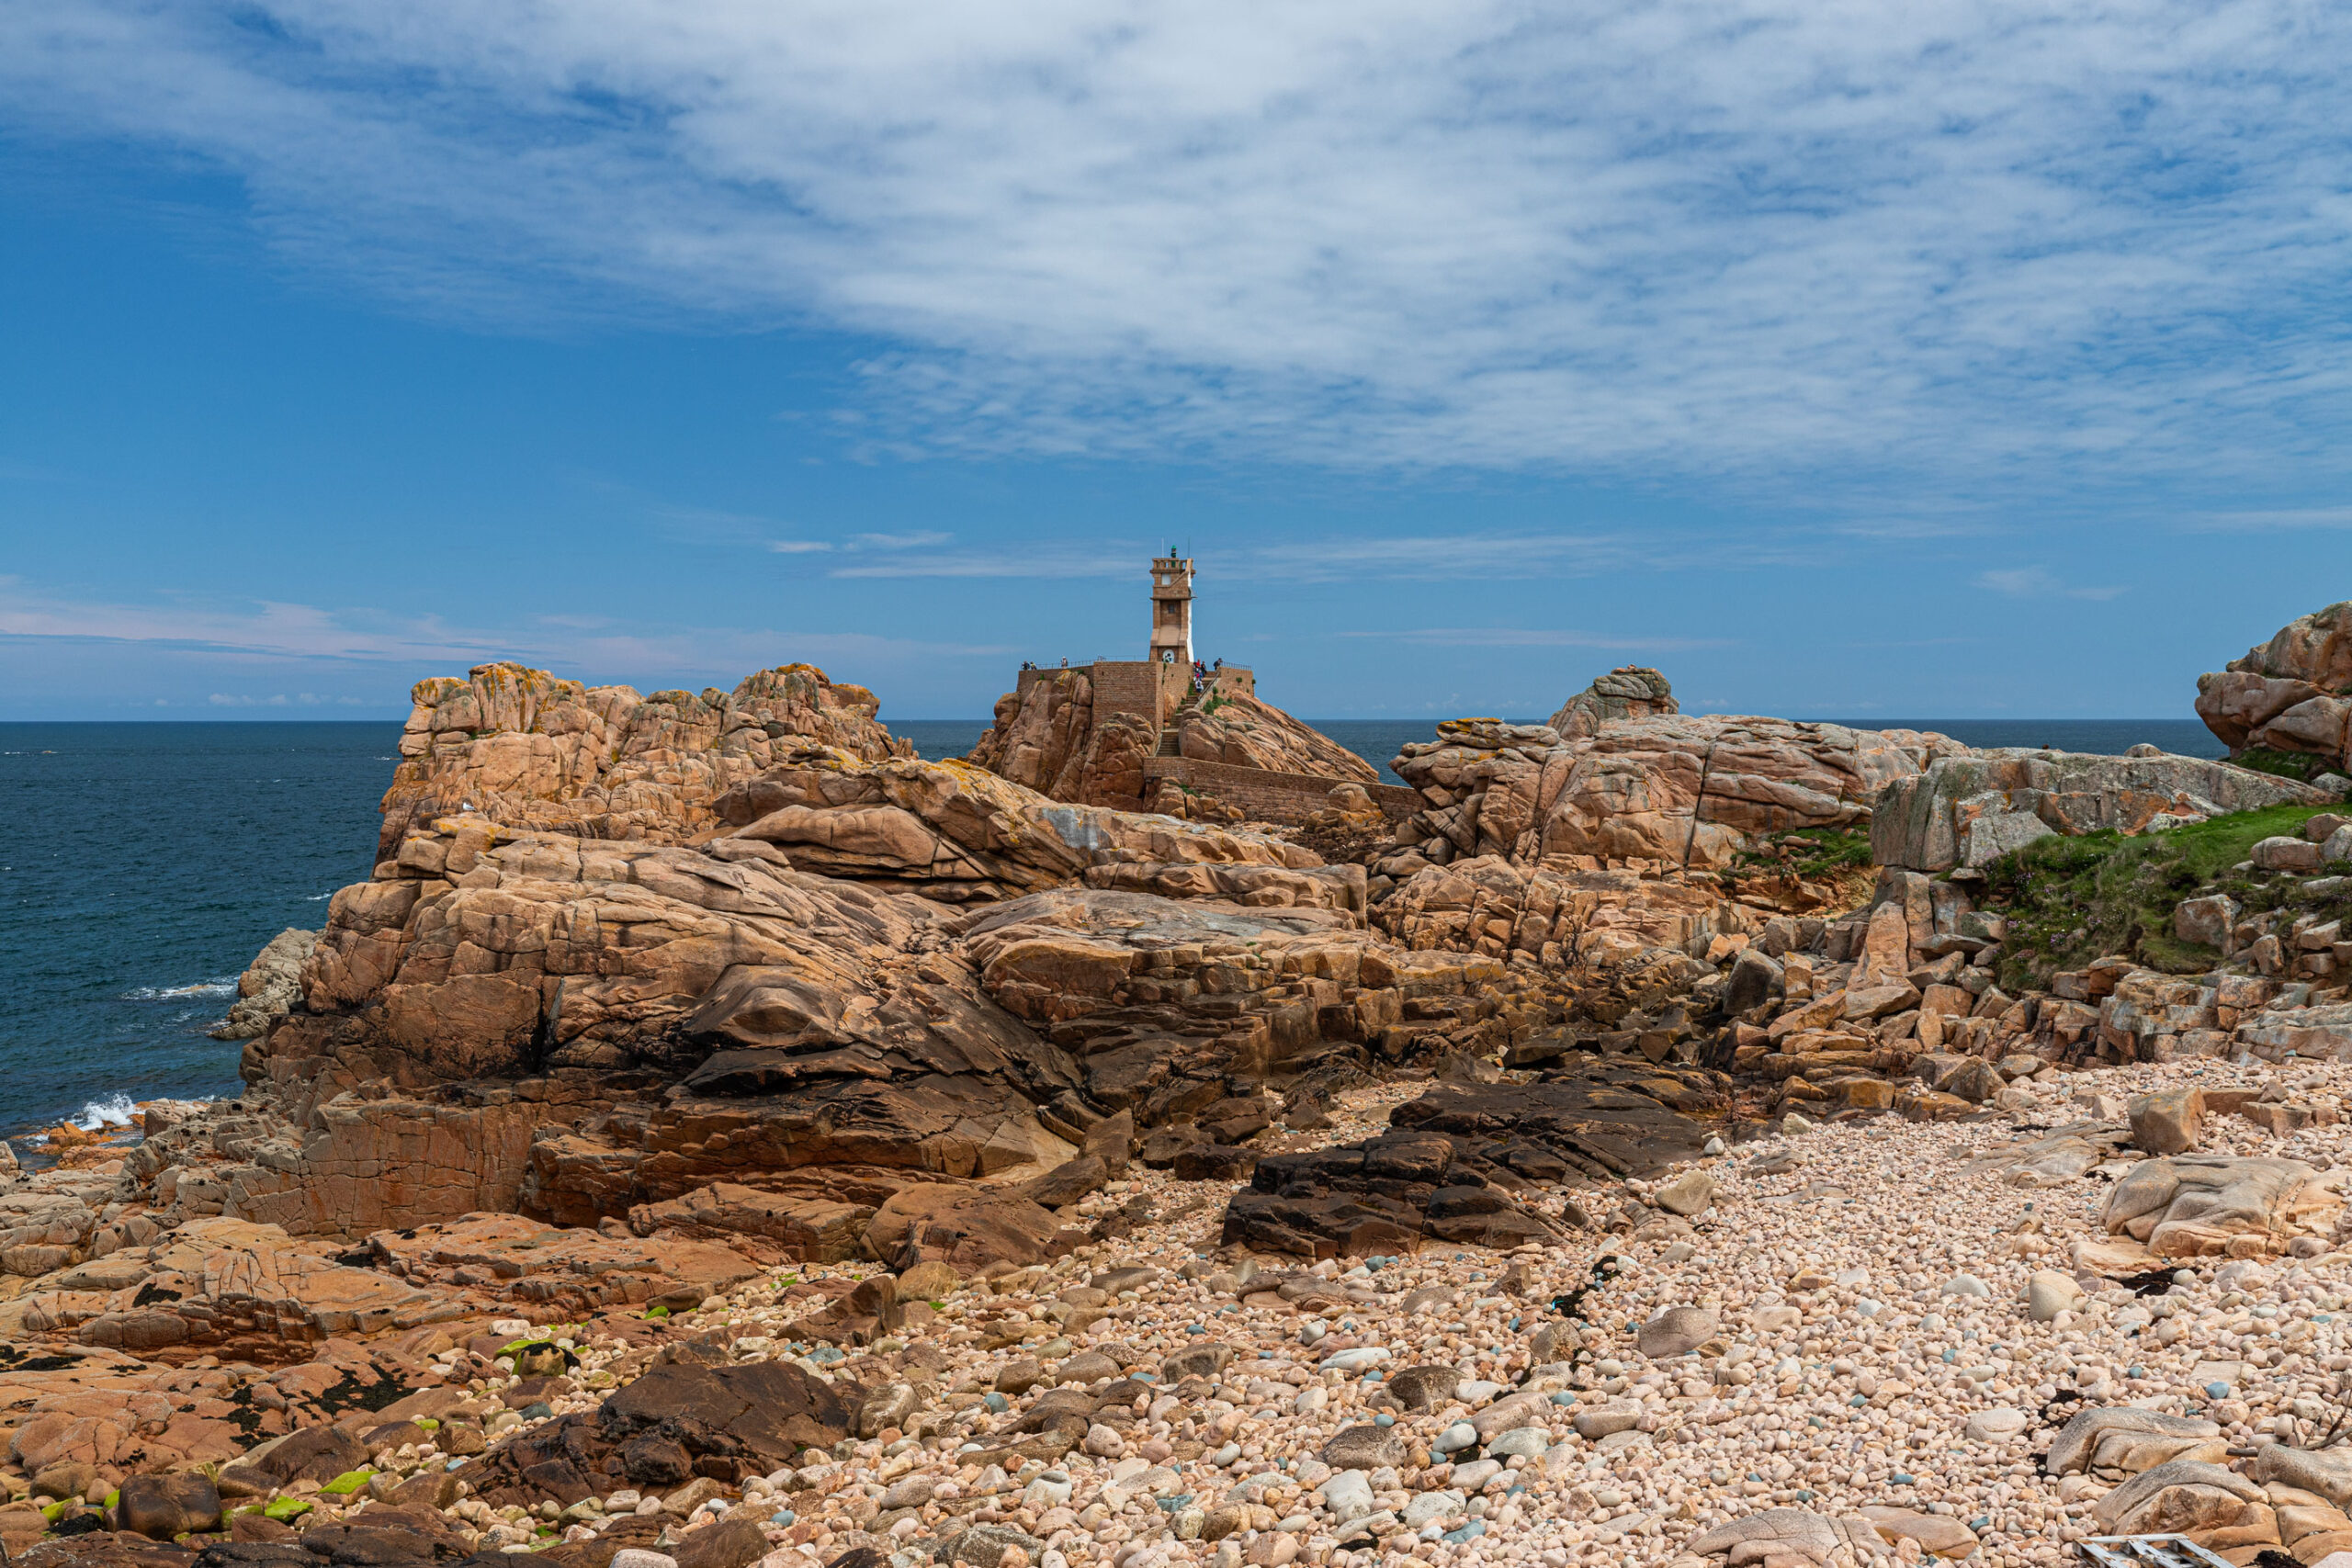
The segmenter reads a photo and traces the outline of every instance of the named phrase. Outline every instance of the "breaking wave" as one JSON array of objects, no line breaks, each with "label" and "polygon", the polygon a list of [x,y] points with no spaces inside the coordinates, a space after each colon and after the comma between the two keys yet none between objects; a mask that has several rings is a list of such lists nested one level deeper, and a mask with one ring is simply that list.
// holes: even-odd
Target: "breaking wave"
[{"label": "breaking wave", "polygon": [[138,1107],[127,1094],[119,1093],[104,1100],[88,1101],[80,1112],[69,1119],[74,1125],[86,1131],[96,1131],[102,1128],[130,1125],[139,1116]]},{"label": "breaking wave", "polygon": [[141,1000],[167,999],[194,997],[234,996],[238,982],[231,976],[172,987],[142,987],[124,993],[126,998]]}]

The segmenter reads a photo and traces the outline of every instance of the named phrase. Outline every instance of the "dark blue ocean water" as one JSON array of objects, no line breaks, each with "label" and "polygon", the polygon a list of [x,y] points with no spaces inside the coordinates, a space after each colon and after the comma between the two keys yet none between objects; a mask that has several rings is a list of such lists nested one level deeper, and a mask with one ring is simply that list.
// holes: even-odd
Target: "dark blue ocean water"
[{"label": "dark blue ocean water", "polygon": [[334,889],[369,874],[379,800],[390,781],[399,726],[389,723],[259,723],[0,724],[0,943],[14,974],[0,1021],[0,1130],[11,1131],[145,1098],[233,1093],[240,1045],[203,1034],[225,1011],[237,976],[262,944],[287,926],[320,927]]},{"label": "dark blue ocean water", "polygon": [[[131,1100],[234,1093],[240,1047],[203,1032],[224,1014],[237,976],[266,941],[287,926],[320,927],[333,890],[369,874],[379,800],[391,774],[398,727],[383,723],[0,724],[0,944],[14,970],[0,1023],[0,1133],[95,1117],[108,1107],[124,1115]],[[2188,722],[2057,721],[1921,722],[1969,743],[2118,751],[2141,739],[2198,756],[2222,753],[2201,725]],[[1383,768],[1403,742],[1431,738],[1429,722],[1329,720],[1317,727]],[[930,758],[960,755],[978,739],[985,721],[899,721],[891,727]]]}]

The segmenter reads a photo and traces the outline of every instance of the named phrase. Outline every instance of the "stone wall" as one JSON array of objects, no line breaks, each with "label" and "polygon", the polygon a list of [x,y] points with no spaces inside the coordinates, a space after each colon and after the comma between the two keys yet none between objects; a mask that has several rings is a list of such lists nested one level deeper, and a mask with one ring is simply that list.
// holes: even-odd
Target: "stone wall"
[{"label": "stone wall", "polygon": [[[1330,778],[1260,770],[1184,758],[1152,757],[1145,761],[1146,779],[1154,783],[1164,778],[1196,791],[1210,794],[1255,820],[1296,824],[1330,807],[1329,792],[1339,781]],[[1417,791],[1398,786],[1376,784],[1363,786],[1391,821],[1401,820],[1424,804]]]},{"label": "stone wall", "polygon": [[1164,722],[1173,705],[1163,689],[1160,667],[1148,660],[1099,660],[1091,667],[1094,687],[1094,711],[1099,721],[1117,713],[1130,713],[1148,718],[1155,729]]},{"label": "stone wall", "polygon": [[1254,671],[1249,668],[1227,665],[1220,670],[1212,671],[1209,680],[1210,691],[1224,696],[1255,698]]}]

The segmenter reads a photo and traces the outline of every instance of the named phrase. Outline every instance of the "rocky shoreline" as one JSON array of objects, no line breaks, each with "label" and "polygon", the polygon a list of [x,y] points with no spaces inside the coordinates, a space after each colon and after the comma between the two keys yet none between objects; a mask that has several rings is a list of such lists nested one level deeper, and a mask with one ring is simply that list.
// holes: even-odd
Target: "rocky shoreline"
[{"label": "rocky shoreline", "polygon": [[[566,1568],[1057,1568],[1491,1562],[2060,1562],[2086,1535],[2185,1530],[2235,1563],[2352,1551],[2345,1225],[2352,847],[2332,650],[2337,605],[2199,688],[2241,761],[1972,750],[1939,735],[1682,714],[1657,671],[1612,671],[1540,726],[1453,719],[1395,761],[1419,808],[1375,807],[1361,763],[1252,694],[1194,704],[1165,729],[1174,754],[1331,784],[1309,822],[1260,824],[1198,795],[1146,812],[1080,679],[1028,678],[969,761],[922,761],[887,733],[871,694],[797,665],[696,694],[587,687],[510,664],[419,685],[370,880],[336,894],[322,931],[282,933],[248,970],[223,1034],[244,1041],[239,1100],[149,1107],[134,1139],[63,1146],[0,1188],[0,1538],[13,1562],[382,1568],[536,1552]],[[2124,952],[2083,952],[2067,876],[2133,915]]]}]

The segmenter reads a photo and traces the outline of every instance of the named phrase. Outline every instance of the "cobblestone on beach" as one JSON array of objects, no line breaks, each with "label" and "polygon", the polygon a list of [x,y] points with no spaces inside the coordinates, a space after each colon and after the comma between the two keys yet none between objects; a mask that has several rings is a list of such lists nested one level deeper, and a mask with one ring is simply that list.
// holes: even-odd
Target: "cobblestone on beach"
[{"label": "cobblestone on beach", "polygon": [[[737,1486],[700,1478],[666,1493],[632,1484],[535,1510],[457,1498],[447,1514],[487,1547],[627,1538],[686,1562],[701,1532],[750,1518],[772,1568],[832,1562],[848,1551],[1015,1564],[1289,1563],[1684,1562],[1717,1527],[1775,1508],[1874,1523],[1878,1546],[1907,1562],[1923,1552],[2029,1564],[2066,1561],[2107,1482],[2042,1472],[2053,1435],[2078,1411],[2118,1404],[2213,1421],[2229,1449],[2315,1438],[2335,1413],[2352,1298],[2340,1253],[2263,1260],[2196,1259],[2146,1294],[2095,1276],[2106,1195],[2138,1155],[2120,1145],[2113,1097],[2188,1083],[2253,1086],[2252,1074],[2211,1063],[2121,1068],[2030,1086],[2011,1112],[1964,1123],[1861,1120],[1746,1142],[1702,1160],[1713,1201],[1688,1220],[1662,1207],[1623,1214],[1618,1229],[1506,1253],[1452,1247],[1308,1268],[1216,1246],[1226,1187],[1139,1169],[1079,1205],[1086,1217],[1168,1213],[1046,1265],[949,1285],[934,1268],[899,1330],[846,1348],[797,1333],[809,1304],[876,1272],[857,1266],[776,1269],[680,1317],[723,1360],[789,1359],[857,1397],[863,1430]],[[571,1375],[487,1426],[492,1438],[595,1410],[615,1373],[642,1371],[646,1353],[588,1333]],[[2312,1126],[2281,1138],[2233,1117],[2207,1123],[2210,1153],[2299,1159],[2324,1171],[2352,1163],[2352,1127]],[[2045,1175],[2019,1159],[2078,1122],[2112,1154],[2080,1176]],[[447,1462],[428,1438],[383,1455],[363,1495],[383,1498]],[[1340,1096],[1330,1139],[1374,1133],[1407,1091],[1391,1086]],[[540,1369],[484,1364],[445,1355],[478,1397],[508,1403]],[[2064,1308],[2037,1322],[2033,1286],[2054,1274],[2067,1283]],[[2342,1092],[2348,1074],[2334,1067],[2301,1075],[2306,1100]],[[1661,1318],[1691,1334],[1638,1348]],[[1839,1537],[1826,1560],[1851,1560],[1857,1544]]]}]

